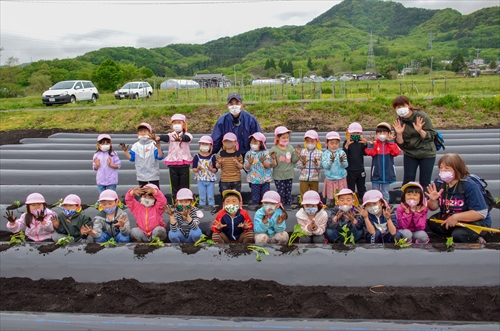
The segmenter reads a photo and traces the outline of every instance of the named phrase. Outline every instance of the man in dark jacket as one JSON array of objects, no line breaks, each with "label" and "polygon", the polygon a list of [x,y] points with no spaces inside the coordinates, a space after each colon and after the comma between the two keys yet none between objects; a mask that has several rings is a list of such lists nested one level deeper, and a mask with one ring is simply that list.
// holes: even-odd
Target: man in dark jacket
[{"label": "man in dark jacket", "polygon": [[244,107],[241,96],[237,93],[231,93],[228,97],[228,101],[227,105],[229,112],[221,116],[215,125],[211,135],[213,142],[213,153],[218,153],[222,146],[222,139],[225,134],[231,132],[235,134],[238,140],[239,150],[243,156],[243,157],[250,148],[250,136],[256,132],[262,132],[260,127],[255,117],[244,110],[243,107]]}]

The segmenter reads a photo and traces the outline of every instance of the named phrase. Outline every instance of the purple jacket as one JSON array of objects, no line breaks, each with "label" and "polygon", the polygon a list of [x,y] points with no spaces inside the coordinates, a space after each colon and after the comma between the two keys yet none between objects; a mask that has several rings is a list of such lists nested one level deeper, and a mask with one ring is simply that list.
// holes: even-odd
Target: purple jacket
[{"label": "purple jacket", "polygon": [[[108,152],[98,151],[93,155],[93,160],[99,159],[100,163],[100,167],[96,171],[96,179],[97,185],[101,185],[105,186],[118,184],[118,170],[121,167],[121,162],[116,152],[112,152],[111,163],[117,165],[118,169],[113,169],[113,168],[109,167],[107,163],[108,158],[110,157]],[[95,163],[91,164],[94,170]]]}]

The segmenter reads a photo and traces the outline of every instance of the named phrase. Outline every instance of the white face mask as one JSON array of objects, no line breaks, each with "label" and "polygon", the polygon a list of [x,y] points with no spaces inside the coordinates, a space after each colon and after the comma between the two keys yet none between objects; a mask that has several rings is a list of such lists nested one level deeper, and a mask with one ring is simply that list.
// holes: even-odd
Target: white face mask
[{"label": "white face mask", "polygon": [[260,147],[260,145],[256,144],[251,144],[250,146],[253,151],[259,151]]},{"label": "white face mask", "polygon": [[269,204],[264,204],[263,207],[265,212],[268,214],[274,213],[275,209],[276,211],[276,206]]},{"label": "white face mask", "polygon": [[149,138],[149,136],[145,135],[143,136],[139,135],[138,138],[140,141],[147,141]]},{"label": "white face mask", "polygon": [[378,135],[377,138],[382,142],[386,141],[387,137],[387,135]]},{"label": "white face mask", "polygon": [[105,152],[109,151],[111,146],[109,145],[101,145],[100,148],[101,151]]},{"label": "white face mask", "polygon": [[237,105],[232,105],[230,106],[229,107],[229,112],[233,115],[235,116],[240,114],[241,110],[241,106]]},{"label": "white face mask", "polygon": [[145,206],[147,208],[148,208],[154,205],[155,201],[154,199],[144,198],[141,199],[141,204]]},{"label": "white face mask", "polygon": [[203,152],[209,152],[210,148],[210,146],[200,146],[200,150]]},{"label": "white face mask", "polygon": [[373,206],[368,208],[367,209],[367,210],[370,214],[375,215],[377,215],[380,211],[380,207],[378,206]]},{"label": "white face mask", "polygon": [[309,150],[314,150],[316,146],[316,144],[306,144],[306,148]]},{"label": "white face mask", "polygon": [[407,107],[402,107],[404,108],[400,108],[396,110],[396,111],[398,115],[398,116],[402,117],[406,117],[409,113],[409,108]]},{"label": "white face mask", "polygon": [[181,124],[174,124],[173,126],[173,130],[176,132],[181,132],[183,129],[183,125]]},{"label": "white face mask", "polygon": [[344,212],[347,212],[351,210],[351,206],[345,205],[341,205],[343,206],[339,206],[339,209]]}]

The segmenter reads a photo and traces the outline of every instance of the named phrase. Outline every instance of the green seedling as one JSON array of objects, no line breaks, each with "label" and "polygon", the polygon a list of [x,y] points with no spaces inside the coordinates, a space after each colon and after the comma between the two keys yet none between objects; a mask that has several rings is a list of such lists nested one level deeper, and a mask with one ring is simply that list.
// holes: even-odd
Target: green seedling
[{"label": "green seedling", "polygon": [[399,247],[402,248],[407,248],[411,246],[412,245],[411,243],[407,243],[407,238],[402,238],[400,239],[395,241],[394,245]]},{"label": "green seedling", "polygon": [[118,208],[123,209],[127,208],[126,207],[124,203],[120,200],[118,200]]},{"label": "green seedling", "polygon": [[256,259],[259,263],[262,259],[260,253],[262,253],[268,256],[269,254],[269,252],[265,249],[264,248],[259,246],[251,245],[252,246],[247,246],[247,250],[248,249],[256,254]]},{"label": "green seedling", "polygon": [[446,237],[446,242],[445,244],[447,248],[451,248],[454,244],[453,237]]},{"label": "green seedling", "polygon": [[291,246],[295,239],[299,238],[308,234],[304,231],[302,229],[300,224],[296,224],[294,227],[294,231],[291,235],[288,242],[288,246]]},{"label": "green seedling", "polygon": [[73,240],[73,237],[70,235],[67,236],[62,238],[61,238],[54,244],[60,246],[66,245],[71,243],[70,242]]},{"label": "green seedling", "polygon": [[9,245],[19,244],[27,242],[26,241],[26,237],[23,231],[21,231],[17,233],[12,235],[10,241],[9,240]]},{"label": "green seedling", "polygon": [[194,206],[198,206],[199,204],[199,196],[196,196],[193,201],[191,205],[194,207]]},{"label": "green seedling", "polygon": [[16,199],[13,203],[13,206],[17,208],[21,207],[22,205],[21,201],[17,200]]},{"label": "green seedling", "polygon": [[63,201],[62,197],[61,199],[60,199],[55,203],[50,206],[55,207],[61,205]]},{"label": "green seedling", "polygon": [[118,246],[118,245],[115,240],[114,238],[110,238],[109,240],[105,242],[100,244],[100,246],[104,247],[117,246]]},{"label": "green seedling", "polygon": [[344,241],[343,244],[346,245],[349,241],[351,244],[355,244],[355,242],[354,235],[351,233],[349,234],[350,229],[349,229],[347,224],[345,224],[342,228],[342,232],[339,233],[344,237]]},{"label": "green seedling", "polygon": [[151,242],[150,241],[149,246],[164,247],[165,244],[163,243],[159,237],[153,236]]},{"label": "green seedling", "polygon": [[298,204],[301,205],[302,203],[302,197],[303,196],[299,195],[297,197]]},{"label": "green seedling", "polygon": [[209,245],[215,245],[215,242],[212,240],[207,236],[203,234],[202,234],[199,240],[194,243],[194,247],[196,247],[203,243],[205,243]]}]

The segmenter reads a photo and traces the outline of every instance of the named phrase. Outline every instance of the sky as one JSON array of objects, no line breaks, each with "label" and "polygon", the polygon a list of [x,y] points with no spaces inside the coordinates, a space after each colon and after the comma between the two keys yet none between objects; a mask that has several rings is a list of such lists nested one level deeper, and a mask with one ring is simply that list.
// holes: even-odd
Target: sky
[{"label": "sky", "polygon": [[[263,27],[279,27],[287,25],[304,25],[342,1],[322,0],[153,0],[136,1],[127,0],[0,0],[0,49],[0,65],[4,65],[7,58],[12,57],[18,58],[20,63],[28,63],[32,61],[71,58],[105,47],[131,46],[148,48],[161,47],[174,43],[185,43],[200,44],[223,37],[232,36]],[[416,7],[434,9],[453,8],[466,15],[485,7],[498,6],[500,0],[393,0],[401,3],[406,7]]]}]

